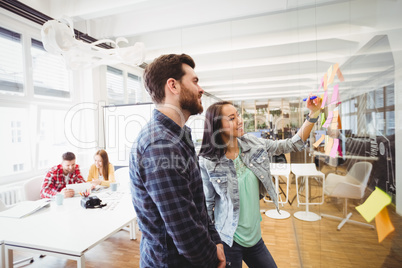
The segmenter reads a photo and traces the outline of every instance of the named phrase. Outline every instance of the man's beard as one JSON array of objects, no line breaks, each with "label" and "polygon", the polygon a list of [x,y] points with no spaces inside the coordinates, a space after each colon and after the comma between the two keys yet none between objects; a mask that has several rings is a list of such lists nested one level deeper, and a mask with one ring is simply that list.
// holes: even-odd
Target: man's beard
[{"label": "man's beard", "polygon": [[203,112],[203,107],[201,103],[199,101],[199,97],[194,94],[192,94],[188,88],[186,88],[182,83],[181,86],[182,90],[181,92],[179,102],[181,109],[189,111],[191,115],[194,115],[199,114]]}]

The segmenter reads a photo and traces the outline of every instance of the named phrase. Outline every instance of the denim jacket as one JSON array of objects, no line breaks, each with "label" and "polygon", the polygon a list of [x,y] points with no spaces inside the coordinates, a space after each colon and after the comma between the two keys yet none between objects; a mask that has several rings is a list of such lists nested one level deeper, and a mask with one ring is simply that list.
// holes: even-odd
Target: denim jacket
[{"label": "denim jacket", "polygon": [[[218,160],[216,159],[208,159],[200,156],[199,159],[208,213],[222,239],[227,245],[232,246],[233,242],[233,237],[238,224],[240,203],[239,196],[238,182],[233,161],[224,156]],[[246,134],[238,139],[238,143],[241,149],[241,158],[244,163],[256,176],[259,180],[260,195],[264,196],[268,193],[278,210],[278,202],[270,171],[270,156],[295,151],[301,151],[304,147],[304,143],[297,134],[290,139],[274,141],[272,140],[260,139],[254,136]]]}]

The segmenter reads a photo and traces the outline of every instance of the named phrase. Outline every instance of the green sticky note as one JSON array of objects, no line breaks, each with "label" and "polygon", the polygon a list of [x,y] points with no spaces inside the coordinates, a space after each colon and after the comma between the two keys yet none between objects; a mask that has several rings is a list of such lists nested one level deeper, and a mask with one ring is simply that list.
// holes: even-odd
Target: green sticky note
[{"label": "green sticky note", "polygon": [[375,186],[375,191],[372,192],[372,193],[362,205],[356,207],[356,209],[364,218],[367,222],[371,222],[376,216],[377,214],[381,212],[383,208],[390,204],[392,200],[390,196],[379,188]]},{"label": "green sticky note", "polygon": [[323,113],[321,113],[321,128],[322,126],[325,122],[326,121],[325,114]]}]

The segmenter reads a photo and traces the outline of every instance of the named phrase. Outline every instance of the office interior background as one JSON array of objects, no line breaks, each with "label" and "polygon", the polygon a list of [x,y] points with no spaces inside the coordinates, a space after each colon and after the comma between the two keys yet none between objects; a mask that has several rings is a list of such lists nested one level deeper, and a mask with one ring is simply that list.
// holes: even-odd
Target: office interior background
[{"label": "office interior background", "polygon": [[[303,100],[310,92],[322,96],[321,78],[337,63],[345,81],[335,78],[333,83],[339,85],[339,102],[338,109],[342,126],[341,132],[347,140],[343,145],[344,154],[368,159],[374,165],[367,188],[372,191],[377,186],[390,195],[397,214],[402,215],[402,169],[399,165],[402,154],[402,0],[326,0],[286,1],[262,0],[240,1],[126,0],[112,1],[88,0],[84,1],[70,0],[56,1],[44,0],[2,1],[0,12],[0,139],[1,157],[0,192],[18,188],[25,180],[45,173],[47,169],[60,163],[62,152],[71,151],[76,154],[78,163],[84,171],[93,163],[93,155],[97,149],[104,148],[109,152],[111,162],[117,166],[128,166],[128,153],[138,131],[146,123],[153,106],[141,80],[144,67],[161,54],[174,53],[186,53],[194,58],[201,87],[206,91],[203,97],[204,111],[211,104],[219,100],[232,101],[240,111],[245,122],[245,131],[261,137],[274,139],[291,137],[301,125],[307,113]],[[67,67],[63,57],[46,53],[41,38],[42,17],[31,10],[38,11],[53,19],[70,18],[84,41],[88,36],[96,40],[124,37],[129,41],[122,47],[141,42],[145,44],[145,61],[137,67],[119,63],[72,70]],[[289,163],[317,163],[319,167],[336,172],[337,168],[349,169],[357,160],[315,156],[313,150],[323,152],[323,145],[314,150],[312,143],[327,130],[317,123],[311,135],[308,151],[288,156]],[[190,117],[188,124],[192,129],[195,145],[202,139],[203,115]],[[323,112],[327,116],[330,111],[327,106]],[[332,92],[333,84],[327,91]]]}]

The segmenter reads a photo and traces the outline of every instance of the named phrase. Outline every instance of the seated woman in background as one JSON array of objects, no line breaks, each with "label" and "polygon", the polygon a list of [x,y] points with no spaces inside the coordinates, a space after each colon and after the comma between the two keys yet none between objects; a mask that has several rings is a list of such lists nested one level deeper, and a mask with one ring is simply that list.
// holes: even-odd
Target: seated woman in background
[{"label": "seated woman in background", "polygon": [[89,174],[87,180],[87,182],[92,182],[93,186],[102,185],[100,186],[105,186],[109,187],[111,182],[115,182],[114,169],[114,167],[109,161],[107,152],[104,150],[99,150],[94,154],[94,159],[95,163],[90,167]]}]

